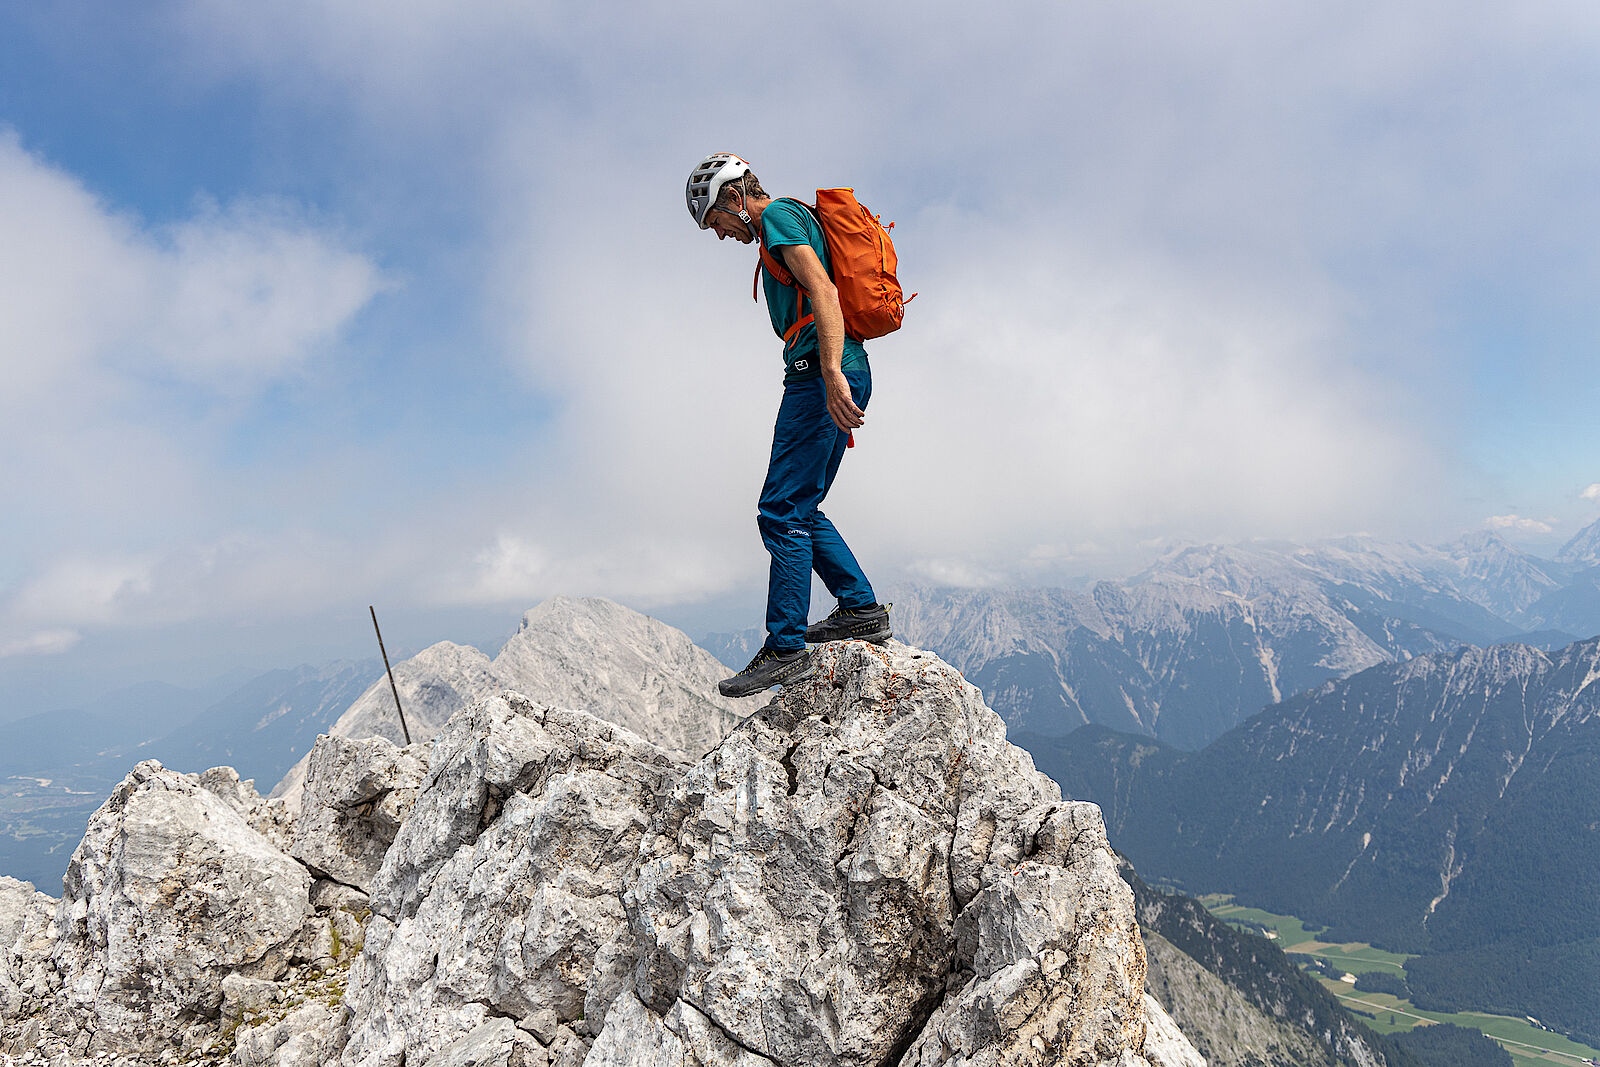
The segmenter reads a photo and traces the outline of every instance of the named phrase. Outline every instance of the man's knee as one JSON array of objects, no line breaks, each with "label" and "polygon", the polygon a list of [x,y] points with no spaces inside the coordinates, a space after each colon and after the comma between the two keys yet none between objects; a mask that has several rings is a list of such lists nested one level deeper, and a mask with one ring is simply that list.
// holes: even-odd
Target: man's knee
[{"label": "man's knee", "polygon": [[759,530],[764,541],[770,544],[793,544],[803,541],[809,542],[811,537],[811,529],[809,525],[792,518],[763,510],[758,512],[757,521]]}]

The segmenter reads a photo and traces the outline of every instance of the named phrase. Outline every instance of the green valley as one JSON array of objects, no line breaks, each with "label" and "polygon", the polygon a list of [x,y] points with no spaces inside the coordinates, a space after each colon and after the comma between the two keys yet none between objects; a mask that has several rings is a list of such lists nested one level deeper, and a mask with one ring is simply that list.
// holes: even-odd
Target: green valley
[{"label": "green valley", "polygon": [[1499,1043],[1510,1054],[1516,1067],[1579,1067],[1600,1063],[1600,1051],[1537,1025],[1527,1019],[1469,1011],[1449,1013],[1419,1009],[1407,999],[1393,993],[1361,990],[1351,983],[1356,976],[1375,973],[1403,977],[1408,955],[1386,951],[1362,942],[1329,943],[1319,940],[1320,928],[1309,927],[1299,918],[1238,904],[1230,894],[1207,894],[1197,898],[1213,915],[1246,932],[1264,936],[1315,973],[1323,986],[1370,1028],[1381,1033],[1403,1033],[1421,1026],[1446,1023],[1478,1030]]}]

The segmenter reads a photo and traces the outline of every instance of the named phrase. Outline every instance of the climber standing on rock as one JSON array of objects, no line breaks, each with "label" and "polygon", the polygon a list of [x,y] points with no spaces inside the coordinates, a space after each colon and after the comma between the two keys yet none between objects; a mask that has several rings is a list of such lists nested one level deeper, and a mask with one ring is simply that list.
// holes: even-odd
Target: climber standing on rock
[{"label": "climber standing on rock", "polygon": [[[723,696],[744,696],[815,675],[807,643],[856,638],[880,643],[892,636],[887,606],[881,605],[856,558],[820,506],[834,480],[854,430],[863,425],[872,387],[868,356],[860,340],[848,335],[828,243],[817,211],[797,199],[769,197],[746,161],[727,153],[708,155],[691,173],[686,192],[689,212],[699,227],[747,245],[756,242],[762,252],[759,273],[773,329],[784,341],[785,376],[766,478],[759,500],[758,527],[771,559],[764,645],[745,669],[718,684]],[[836,609],[820,623],[807,626],[813,569],[839,603]]]}]

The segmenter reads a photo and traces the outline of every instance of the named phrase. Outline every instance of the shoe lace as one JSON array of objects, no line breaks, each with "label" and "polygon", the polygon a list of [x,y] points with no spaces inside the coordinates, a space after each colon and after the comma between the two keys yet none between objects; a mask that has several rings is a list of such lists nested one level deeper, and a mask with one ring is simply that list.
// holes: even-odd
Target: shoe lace
[{"label": "shoe lace", "polygon": [[740,675],[749,674],[756,670],[766,662],[777,657],[777,653],[768,647],[763,647],[750,662],[740,673]]}]

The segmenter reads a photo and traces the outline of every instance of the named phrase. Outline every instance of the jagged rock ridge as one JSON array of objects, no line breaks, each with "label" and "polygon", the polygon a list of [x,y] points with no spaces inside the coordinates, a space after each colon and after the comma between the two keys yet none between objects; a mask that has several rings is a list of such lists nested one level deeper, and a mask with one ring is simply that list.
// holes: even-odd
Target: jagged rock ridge
[{"label": "jagged rock ridge", "polygon": [[[443,641],[394,666],[394,674],[413,740],[424,740],[439,730],[456,710],[507,688],[553,706],[587,708],[652,740],[680,758],[695,759],[715,745],[737,721],[756,707],[756,698],[733,700],[719,695],[715,683],[728,672],[708,653],[694,645],[681,631],[610,601],[597,598],[552,597],[524,614],[519,629],[493,659],[474,648]],[[379,678],[341,715],[328,733],[351,738],[382,736],[398,744],[404,739],[387,678]],[[296,804],[307,771],[304,757],[270,794]]]},{"label": "jagged rock ridge", "polygon": [[[504,692],[472,703],[449,719],[432,749],[324,737],[313,756],[299,820],[222,771],[186,777],[143,763],[95,818],[48,924],[38,896],[0,885],[0,932],[18,934],[3,958],[4,1036],[11,1048],[154,1064],[169,1049],[217,1063],[292,1065],[641,1064],[1057,1064],[1193,1067],[1203,1062],[1144,989],[1145,962],[1128,889],[1119,877],[1095,806],[1063,800],[960,675],[928,653],[847,643],[822,650],[819,677],[776,698],[692,766],[615,724]],[[365,835],[395,834],[376,871]]]}]

